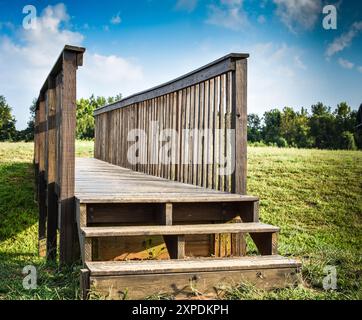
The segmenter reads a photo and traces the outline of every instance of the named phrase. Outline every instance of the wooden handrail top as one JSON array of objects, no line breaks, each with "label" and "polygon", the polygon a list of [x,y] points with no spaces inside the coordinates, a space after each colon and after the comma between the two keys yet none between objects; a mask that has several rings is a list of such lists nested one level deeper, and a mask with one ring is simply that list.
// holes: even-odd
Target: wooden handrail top
[{"label": "wooden handrail top", "polygon": [[225,73],[229,71],[235,70],[235,61],[248,58],[250,54],[244,53],[230,53],[210,63],[177,78],[162,84],[141,92],[134,94],[116,102],[106,105],[95,110],[94,115],[96,116],[103,113],[118,109],[136,103],[151,99],[173,92],[180,90],[217,76]]},{"label": "wooden handrail top", "polygon": [[73,52],[78,54],[77,57],[77,66],[82,66],[83,64],[83,53],[87,50],[83,47],[79,47],[70,45],[65,45],[62,51],[51,70],[46,79],[40,91],[37,102],[36,109],[40,108],[39,107],[39,102],[44,100],[44,94],[49,87],[49,83],[50,79],[57,75],[61,69],[62,67],[62,61],[64,53],[65,52]]}]

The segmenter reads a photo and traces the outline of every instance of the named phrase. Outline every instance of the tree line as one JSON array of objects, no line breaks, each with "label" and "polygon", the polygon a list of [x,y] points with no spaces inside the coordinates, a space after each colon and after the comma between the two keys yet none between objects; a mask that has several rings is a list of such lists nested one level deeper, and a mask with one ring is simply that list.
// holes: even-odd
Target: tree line
[{"label": "tree line", "polygon": [[354,110],[344,102],[338,104],[334,110],[320,102],[311,106],[311,114],[303,107],[299,112],[287,106],[283,110],[273,109],[264,113],[263,118],[254,113],[248,115],[248,142],[255,145],[275,145],[281,147],[314,148],[325,149],[347,149],[351,150],[362,149],[362,131],[357,129],[358,123],[362,122],[362,104],[358,111]]},{"label": "tree line", "polygon": [[[6,101],[4,96],[0,94],[0,141],[33,141],[34,137],[36,100],[36,97],[33,101],[29,109],[30,113],[30,117],[25,130],[16,130],[16,120],[12,113],[12,109]],[[115,95],[117,96],[107,98],[102,96],[96,97],[92,95],[88,98],[83,98],[77,100],[76,119],[77,117],[76,136],[77,139],[86,140],[94,138],[94,126],[95,126],[93,114],[94,110],[107,104],[111,104],[122,99],[122,94]]]},{"label": "tree line", "polygon": [[[299,112],[290,107],[286,107],[282,110],[273,109],[264,113],[262,117],[253,113],[248,115],[248,126],[247,130],[248,142],[253,145],[266,145],[284,147],[331,149],[347,149],[351,150],[362,149],[362,104],[358,111],[354,110],[344,102],[338,104],[334,110],[320,102],[316,104],[311,106],[310,114],[304,107]],[[77,120],[76,135],[77,139],[94,139],[94,126],[95,126],[93,113],[95,109],[120,100],[123,95],[119,94],[113,97],[92,96],[78,100],[76,114]],[[5,97],[0,94],[0,141],[32,141],[34,136],[34,122],[36,98],[30,106],[30,117],[25,130],[16,130],[16,120],[12,113],[12,109],[7,103]],[[359,123],[360,129],[357,129]]]}]

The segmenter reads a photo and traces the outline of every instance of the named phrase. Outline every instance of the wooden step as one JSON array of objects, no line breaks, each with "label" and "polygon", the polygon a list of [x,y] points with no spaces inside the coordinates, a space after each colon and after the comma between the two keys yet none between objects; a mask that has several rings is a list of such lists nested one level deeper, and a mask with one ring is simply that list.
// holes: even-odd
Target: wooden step
[{"label": "wooden step", "polygon": [[296,284],[300,263],[295,260],[276,255],[271,256],[262,256],[227,258],[204,258],[176,260],[121,261],[97,262],[86,262],[86,269],[83,269],[81,279],[83,294],[84,298],[90,286],[93,293],[113,299],[129,298],[134,299],[142,299],[148,296],[165,294],[177,297],[188,297],[197,294],[216,297],[225,286],[236,285],[242,282],[255,285],[263,289],[280,288]]},{"label": "wooden step", "polygon": [[221,271],[244,270],[259,268],[257,269],[274,268],[287,268],[301,265],[294,260],[278,255],[270,255],[268,256],[231,257],[229,258],[196,258],[173,260],[146,260],[138,261],[132,260],[126,261],[86,262],[86,266],[90,271],[92,275],[103,276],[110,276],[132,274],[157,274],[183,272],[195,272],[204,271],[202,272]]},{"label": "wooden step", "polygon": [[235,223],[213,224],[178,225],[163,225],[141,226],[130,226],[108,227],[82,227],[81,231],[84,237],[105,237],[128,236],[132,236],[143,235],[147,236],[156,235],[181,235],[210,234],[233,233],[272,233],[279,232],[280,228],[274,226],[262,223],[256,223]]}]

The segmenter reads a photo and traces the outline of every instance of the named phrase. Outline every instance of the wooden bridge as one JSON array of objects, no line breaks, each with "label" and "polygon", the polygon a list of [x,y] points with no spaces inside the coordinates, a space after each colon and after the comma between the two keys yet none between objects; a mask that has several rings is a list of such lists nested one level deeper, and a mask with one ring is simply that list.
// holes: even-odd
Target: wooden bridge
[{"label": "wooden bridge", "polygon": [[[169,294],[174,296],[219,295],[223,286],[246,282],[265,288],[282,287],[295,284],[300,263],[277,255],[277,235],[280,228],[259,222],[259,199],[246,194],[247,160],[247,54],[230,54],[190,73],[164,84],[95,110],[95,143],[94,158],[75,159],[76,95],[76,71],[83,61],[84,48],[65,46],[44,84],[37,100],[34,160],[39,211],[39,252],[50,260],[55,260],[59,251],[59,264],[72,264],[82,259],[81,279],[82,297],[87,298],[90,292],[112,298],[141,298],[156,294]],[[250,254],[246,245],[253,241],[259,254]]]}]

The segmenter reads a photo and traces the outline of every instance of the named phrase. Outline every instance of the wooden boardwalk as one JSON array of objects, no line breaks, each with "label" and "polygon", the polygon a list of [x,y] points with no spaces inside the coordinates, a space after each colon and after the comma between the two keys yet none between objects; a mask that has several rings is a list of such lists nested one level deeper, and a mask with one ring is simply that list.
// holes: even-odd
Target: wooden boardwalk
[{"label": "wooden boardwalk", "polygon": [[155,203],[178,202],[210,202],[221,201],[225,202],[254,201],[258,201],[257,197],[224,192],[170,180],[145,174],[121,167],[93,158],[76,158],[75,171],[75,197],[82,203]]},{"label": "wooden boardwalk", "polygon": [[[58,254],[61,265],[69,265],[81,261],[84,266],[80,273],[81,294],[86,300],[92,292],[113,299],[140,298],[156,294],[170,294],[175,297],[188,297],[202,294],[219,297],[219,286],[246,282],[266,289],[283,287],[296,284],[300,264],[295,260],[278,256],[278,240],[279,227],[259,222],[259,198],[246,194],[247,162],[247,54],[230,54],[174,80],[95,110],[95,135],[94,158],[75,158],[76,114],[76,71],[83,63],[84,48],[65,46],[40,91],[35,111],[34,162],[37,200],[39,207],[39,253],[51,261],[56,261]],[[247,238],[255,244],[251,253]]]}]

